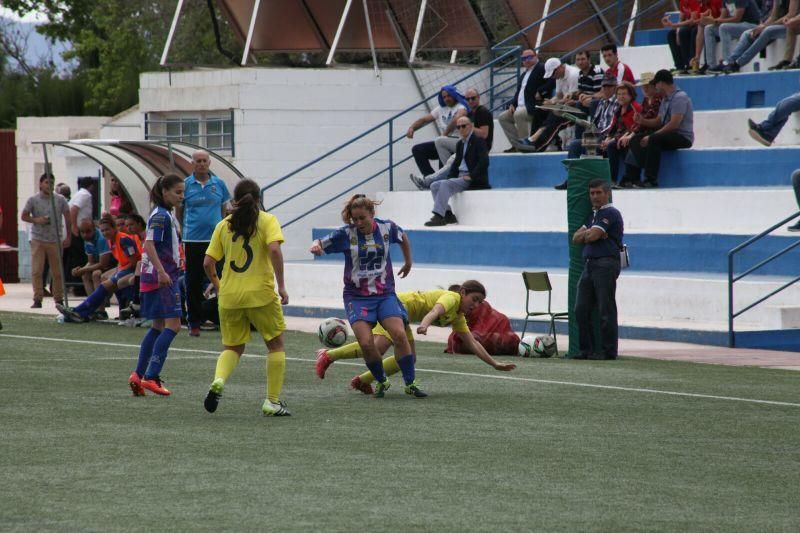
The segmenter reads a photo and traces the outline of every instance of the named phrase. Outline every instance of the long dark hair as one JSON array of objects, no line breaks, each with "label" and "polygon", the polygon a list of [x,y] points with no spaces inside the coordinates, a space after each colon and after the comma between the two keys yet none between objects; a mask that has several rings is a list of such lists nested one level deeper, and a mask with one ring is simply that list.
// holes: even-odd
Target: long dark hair
[{"label": "long dark hair", "polygon": [[184,179],[176,174],[167,174],[158,178],[158,179],[150,191],[150,199],[151,203],[169,210],[172,206],[167,206],[164,199],[164,191],[169,190],[176,186],[178,183],[182,183]]},{"label": "long dark hair", "polygon": [[256,231],[261,208],[260,195],[260,189],[257,183],[250,179],[243,179],[237,183],[234,189],[233,210],[228,222],[229,229],[233,234],[234,242],[239,235],[246,239],[252,236]]},{"label": "long dark hair", "polygon": [[448,290],[454,292],[459,292],[463,289],[466,293],[464,294],[479,293],[486,298],[486,290],[482,283],[476,280],[468,280],[459,285],[455,284],[450,286],[449,285]]}]

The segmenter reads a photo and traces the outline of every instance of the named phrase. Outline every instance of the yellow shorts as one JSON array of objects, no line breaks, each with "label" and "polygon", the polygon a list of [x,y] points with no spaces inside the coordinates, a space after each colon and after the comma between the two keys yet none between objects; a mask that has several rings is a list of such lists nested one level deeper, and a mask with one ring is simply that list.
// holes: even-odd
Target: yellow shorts
[{"label": "yellow shorts", "polygon": [[281,306],[277,298],[270,303],[262,307],[233,309],[219,308],[220,326],[222,341],[225,346],[236,346],[246,344],[251,338],[250,323],[266,341],[272,340],[283,332],[286,328]]},{"label": "yellow shorts", "polygon": [[[388,331],[383,328],[379,322],[372,330],[373,335],[378,335],[383,336],[388,339],[390,343],[394,343],[393,342],[392,338]],[[405,332],[409,342],[413,344],[414,340],[413,334],[410,325],[406,324],[405,328]]]}]

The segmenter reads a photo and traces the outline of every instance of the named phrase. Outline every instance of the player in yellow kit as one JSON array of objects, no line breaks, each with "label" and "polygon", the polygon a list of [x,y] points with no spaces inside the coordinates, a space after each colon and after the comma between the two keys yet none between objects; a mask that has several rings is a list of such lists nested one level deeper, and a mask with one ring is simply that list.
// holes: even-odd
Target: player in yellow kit
[{"label": "player in yellow kit", "polygon": [[[484,286],[479,281],[469,280],[460,285],[451,286],[447,291],[443,289],[398,293],[398,297],[408,313],[409,322],[421,322],[416,330],[418,334],[426,334],[429,326],[434,325],[442,327],[451,326],[466,346],[479,358],[497,370],[502,371],[510,371],[517,367],[513,364],[498,362],[492,358],[470,332],[465,316],[485,299],[486,293]],[[322,349],[317,352],[316,373],[323,380],[327,369],[336,360],[362,357],[358,343],[352,343],[332,350]],[[378,324],[372,331],[375,341],[375,346],[383,356],[393,344],[391,336]],[[351,379],[351,387],[366,394],[372,394],[372,382],[374,378],[369,371]],[[387,376],[399,371],[395,356],[383,360],[383,366]],[[413,348],[414,341],[411,327],[406,325],[406,334]]]},{"label": "player in yellow kit", "polygon": [[[283,259],[280,247],[284,240],[279,223],[274,216],[261,210],[259,186],[253,180],[243,179],[234,188],[234,212],[216,225],[204,261],[204,270],[217,290],[222,341],[225,349],[218,358],[214,379],[204,402],[205,409],[212,413],[216,410],[225,384],[237,365],[247,343],[250,339],[250,323],[263,337],[267,346],[267,397],[262,406],[262,413],[267,416],[290,416],[289,411],[280,399],[285,370],[285,352],[282,332],[286,329],[281,306],[288,303],[283,274]],[[217,276],[216,263],[225,259],[221,282]],[[277,295],[274,287],[277,280]]]}]

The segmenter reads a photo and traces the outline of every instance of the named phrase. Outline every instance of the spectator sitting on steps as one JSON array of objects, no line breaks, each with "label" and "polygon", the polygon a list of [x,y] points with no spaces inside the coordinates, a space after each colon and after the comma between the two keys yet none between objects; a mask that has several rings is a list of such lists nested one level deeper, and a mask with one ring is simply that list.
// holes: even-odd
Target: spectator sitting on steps
[{"label": "spectator sitting on steps", "polygon": [[[467,116],[473,123],[473,134],[474,134],[486,140],[487,150],[491,150],[493,138],[494,122],[491,112],[484,106],[480,104],[480,95],[477,89],[471,88],[465,92],[465,97],[468,103],[469,109]],[[420,178],[412,173],[409,178],[419,190],[428,190],[433,182],[448,178],[451,166],[455,158],[454,152],[447,160],[444,166],[440,169],[432,174]]]},{"label": "spectator sitting on steps", "polygon": [[781,100],[767,118],[767,119],[760,123],[755,123],[752,119],[748,119],[749,133],[752,138],[765,146],[770,147],[788,120],[789,116],[800,109],[800,91]]},{"label": "spectator sitting on steps", "polygon": [[455,194],[470,189],[490,189],[488,178],[489,155],[485,140],[474,133],[472,123],[468,117],[462,117],[457,120],[457,128],[461,138],[457,144],[455,158],[451,167],[448,179],[434,182],[431,186],[431,191],[434,200],[433,217],[424,225],[430,227],[457,223],[457,219],[449,207],[449,198]]},{"label": "spectator sitting on steps", "polygon": [[[763,50],[775,39],[787,37],[787,28],[786,23],[797,14],[799,0],[774,0],[772,8],[759,25],[741,34],[737,45],[729,57],[724,58],[723,70],[725,74],[738,72],[741,67],[749,63],[757,54]],[[791,41],[791,47],[785,47],[784,59],[774,66],[776,70],[789,65],[791,61],[795,44],[795,39],[788,37],[787,44]]]},{"label": "spectator sitting on steps", "polygon": [[429,160],[439,160],[439,167],[443,165],[447,158],[442,159],[440,154],[445,153],[437,151],[437,142],[444,149],[452,145],[451,153],[458,140],[455,130],[456,119],[467,114],[467,103],[463,96],[451,84],[442,87],[438,96],[438,106],[432,109],[429,113],[418,119],[408,128],[406,135],[407,139],[413,139],[414,132],[430,122],[436,122],[442,135],[433,141],[428,141],[416,144],[412,148],[412,154],[419,170],[425,176],[435,173]]}]

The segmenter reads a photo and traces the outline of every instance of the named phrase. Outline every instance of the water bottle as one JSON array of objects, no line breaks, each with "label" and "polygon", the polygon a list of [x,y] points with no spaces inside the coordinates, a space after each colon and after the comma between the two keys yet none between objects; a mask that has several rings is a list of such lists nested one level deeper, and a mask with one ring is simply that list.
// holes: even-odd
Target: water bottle
[{"label": "water bottle", "polygon": [[760,62],[757,61],[753,63],[753,71],[755,72],[759,72],[760,70]]},{"label": "water bottle", "polygon": [[64,324],[64,315],[60,314],[58,314],[58,315],[56,318],[56,322],[59,324]]}]

